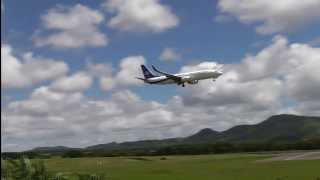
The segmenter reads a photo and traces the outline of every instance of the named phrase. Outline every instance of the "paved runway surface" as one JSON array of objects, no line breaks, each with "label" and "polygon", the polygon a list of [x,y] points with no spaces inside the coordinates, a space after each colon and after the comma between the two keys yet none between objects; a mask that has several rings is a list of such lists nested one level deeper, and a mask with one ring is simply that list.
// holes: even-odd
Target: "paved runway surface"
[{"label": "paved runway surface", "polygon": [[279,161],[300,160],[320,160],[320,150],[318,151],[311,151],[293,152],[283,152],[274,154],[270,154],[275,156],[274,157],[258,161],[261,162]]}]

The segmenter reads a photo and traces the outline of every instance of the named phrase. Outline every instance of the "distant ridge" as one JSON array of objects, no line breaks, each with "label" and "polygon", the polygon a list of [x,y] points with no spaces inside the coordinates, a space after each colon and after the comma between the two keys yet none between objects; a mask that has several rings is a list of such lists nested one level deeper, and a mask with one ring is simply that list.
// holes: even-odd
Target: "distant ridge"
[{"label": "distant ridge", "polygon": [[37,147],[29,151],[35,152],[39,152],[42,153],[51,152],[55,153],[64,152],[72,150],[82,150],[79,148],[74,148],[63,146],[53,146],[49,147]]},{"label": "distant ridge", "polygon": [[175,138],[159,140],[149,140],[129,142],[119,143],[110,143],[91,146],[81,149],[72,148],[63,146],[49,147],[41,147],[32,149],[31,151],[38,152],[59,152],[72,150],[95,151],[103,151],[116,150],[145,148],[149,149],[173,145],[188,144],[215,143],[216,142],[242,143],[251,142],[266,142],[281,143],[296,142],[313,138],[320,138],[320,117],[302,116],[284,114],[272,116],[266,120],[258,124],[252,125],[239,125],[222,132],[218,132],[208,128],[203,129],[193,135],[183,138]]},{"label": "distant ridge", "polygon": [[215,131],[210,132],[208,129],[203,137],[203,129],[194,135],[190,136],[185,139],[191,143],[194,139],[204,142],[215,142],[219,141],[236,143],[249,142],[269,142],[267,141],[276,142],[294,142],[316,137],[320,137],[320,117],[312,117],[292,115],[283,114],[279,115],[272,116],[266,120],[258,124],[252,125],[242,125],[236,126],[225,131],[219,133]]},{"label": "distant ridge", "polygon": [[220,133],[217,131],[215,131],[209,128],[206,128],[201,130],[195,134],[188,137],[183,140],[187,142],[201,143],[211,141],[217,138],[221,133]]}]

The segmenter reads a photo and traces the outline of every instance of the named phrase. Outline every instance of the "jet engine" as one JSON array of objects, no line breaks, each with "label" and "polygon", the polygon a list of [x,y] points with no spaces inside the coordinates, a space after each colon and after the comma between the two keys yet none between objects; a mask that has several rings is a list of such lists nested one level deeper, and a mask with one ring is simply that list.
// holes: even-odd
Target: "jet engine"
[{"label": "jet engine", "polygon": [[181,80],[183,81],[181,82],[188,82],[194,80],[189,76],[185,76],[184,77],[183,76]]},{"label": "jet engine", "polygon": [[198,82],[198,80],[192,80],[187,82],[190,84],[197,84]]}]

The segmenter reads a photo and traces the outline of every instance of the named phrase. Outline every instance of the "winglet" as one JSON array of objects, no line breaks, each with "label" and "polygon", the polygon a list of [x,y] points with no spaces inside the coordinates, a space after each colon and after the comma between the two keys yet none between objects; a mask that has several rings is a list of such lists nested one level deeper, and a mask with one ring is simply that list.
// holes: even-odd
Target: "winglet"
[{"label": "winglet", "polygon": [[153,70],[156,71],[156,72],[166,76],[170,78],[179,83],[181,83],[181,77],[176,76],[176,75],[171,74],[160,71],[157,69],[152,65]]},{"label": "winglet", "polygon": [[160,71],[156,68],[154,68],[156,67],[152,65],[152,69],[156,72],[160,73],[161,74],[168,75],[170,74],[166,73]]}]

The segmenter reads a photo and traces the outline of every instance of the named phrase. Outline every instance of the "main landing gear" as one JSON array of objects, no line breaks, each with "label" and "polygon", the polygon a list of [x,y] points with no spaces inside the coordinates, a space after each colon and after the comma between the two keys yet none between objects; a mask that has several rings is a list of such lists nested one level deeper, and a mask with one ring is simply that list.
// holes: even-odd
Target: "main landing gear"
[{"label": "main landing gear", "polygon": [[180,83],[176,84],[179,86],[182,85],[180,86],[185,87],[185,83]]}]

